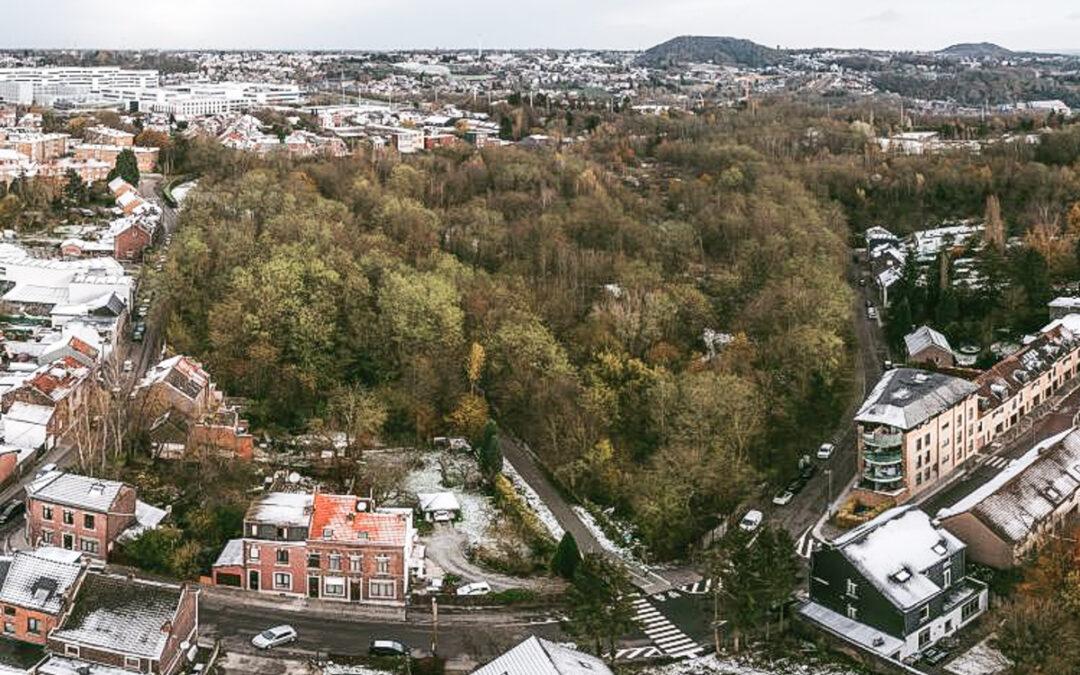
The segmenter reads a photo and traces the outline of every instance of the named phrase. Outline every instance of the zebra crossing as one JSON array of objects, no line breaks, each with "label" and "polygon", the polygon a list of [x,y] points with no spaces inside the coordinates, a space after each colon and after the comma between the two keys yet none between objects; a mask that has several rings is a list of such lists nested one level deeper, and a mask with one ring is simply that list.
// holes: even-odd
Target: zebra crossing
[{"label": "zebra crossing", "polygon": [[615,660],[620,661],[626,661],[633,660],[654,658],[662,655],[661,650],[654,646],[648,646],[646,647],[624,648],[616,651]]},{"label": "zebra crossing", "polygon": [[995,455],[988,458],[983,464],[986,466],[997,469],[1004,469],[1013,461],[1009,458],[997,455]]},{"label": "zebra crossing", "polygon": [[702,595],[707,594],[711,591],[713,580],[710,578],[706,578],[694,583],[681,586],[678,588],[683,592],[692,595]]},{"label": "zebra crossing", "polygon": [[690,658],[701,654],[705,651],[662,614],[645,597],[637,597],[633,602],[635,612],[634,619],[641,627],[643,631],[664,655],[675,658]]}]

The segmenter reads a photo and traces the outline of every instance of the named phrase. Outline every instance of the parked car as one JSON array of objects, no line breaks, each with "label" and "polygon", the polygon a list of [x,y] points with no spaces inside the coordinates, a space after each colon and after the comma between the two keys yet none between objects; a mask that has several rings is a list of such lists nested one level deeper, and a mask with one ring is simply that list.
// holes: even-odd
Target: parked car
[{"label": "parked car", "polygon": [[922,659],[928,664],[932,666],[939,664],[947,658],[950,652],[936,647],[930,647],[922,653]]},{"label": "parked car", "polygon": [[58,469],[57,464],[51,462],[45,464],[39,469],[35,475],[35,478],[39,478],[49,473]]},{"label": "parked car", "polygon": [[280,625],[266,630],[252,638],[251,643],[256,649],[266,649],[294,642],[298,637],[297,632],[292,626],[286,625]]},{"label": "parked car", "polygon": [[781,506],[788,504],[794,497],[794,493],[789,489],[784,489],[773,497],[772,503],[776,505]]},{"label": "parked car", "polygon": [[134,367],[133,361],[130,359],[128,359],[123,362],[123,372],[132,372]]},{"label": "parked car", "polygon": [[817,466],[811,463],[806,463],[800,470],[800,477],[804,482],[808,481],[815,475],[817,470]]},{"label": "parked car", "polygon": [[482,582],[475,582],[463,585],[457,588],[456,594],[459,596],[479,596],[488,594],[492,591],[490,585],[486,582],[480,581]]},{"label": "parked car", "polygon": [[17,519],[25,511],[25,504],[22,499],[14,498],[4,504],[0,511],[0,526],[6,525]]},{"label": "parked car", "polygon": [[817,458],[822,460],[826,460],[830,458],[836,447],[831,443],[823,443],[819,448],[816,454]]},{"label": "parked car", "polygon": [[369,648],[369,655],[374,656],[389,656],[404,657],[409,655],[411,651],[407,645],[401,641],[388,639],[375,639],[371,641]]},{"label": "parked car", "polygon": [[878,318],[878,313],[876,308],[871,307],[867,309],[867,315],[868,319],[875,320]]},{"label": "parked car", "polygon": [[755,510],[752,509],[746,513],[739,523],[740,528],[745,531],[754,531],[760,526],[763,519],[763,515],[761,511]]}]

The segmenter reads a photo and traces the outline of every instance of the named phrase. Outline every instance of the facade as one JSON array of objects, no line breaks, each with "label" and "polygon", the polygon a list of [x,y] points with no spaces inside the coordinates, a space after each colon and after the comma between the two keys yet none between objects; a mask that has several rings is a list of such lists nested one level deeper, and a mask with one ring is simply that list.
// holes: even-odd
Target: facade
[{"label": "facade", "polygon": [[986,610],[988,593],[985,585],[966,576],[966,545],[947,531],[934,525],[927,513],[910,506],[891,509],[817,550],[812,554],[809,589],[810,601],[799,610],[803,618],[820,627],[879,655],[899,660],[921,653],[941,639],[952,635]]},{"label": "facade", "polygon": [[0,147],[11,149],[23,155],[33,162],[45,162],[54,160],[68,153],[69,134],[57,133],[19,132],[6,135],[6,139],[0,141]]},{"label": "facade", "polygon": [[909,368],[900,368],[886,372],[855,416],[859,479],[854,490],[861,500],[876,504],[890,499],[899,504],[932,486],[971,458],[980,448],[976,444],[976,422],[978,415],[978,386],[956,377]]},{"label": "facade", "polygon": [[157,148],[103,144],[82,143],[73,147],[74,156],[76,160],[96,160],[105,162],[111,166],[115,165],[116,159],[123,150],[131,150],[135,155],[139,172],[152,172],[156,166],[159,153]]},{"label": "facade", "polygon": [[[38,368],[21,385],[4,392],[0,398],[0,408],[5,411],[5,435],[6,442],[23,447],[51,447],[70,430],[79,415],[96,391],[96,386],[91,376],[93,369],[72,356],[63,356]],[[44,438],[39,438],[33,433],[27,435],[26,430],[14,423],[37,425],[44,431]],[[10,416],[13,426],[7,425]]]},{"label": "facade", "polygon": [[401,605],[405,602],[408,592],[408,566],[415,537],[409,510],[376,510],[371,500],[348,495],[316,493],[270,493],[251,505],[245,517],[243,538],[229,542],[213,566],[214,584],[300,597],[306,596],[346,602]]},{"label": "facade", "polygon": [[81,585],[86,569],[79,553],[46,547],[35,550],[19,551],[8,557],[0,558],[0,602],[4,637],[43,646],[50,632],[57,626],[60,616],[70,605],[71,599]]},{"label": "facade", "polygon": [[946,337],[941,333],[927,326],[923,326],[904,337],[907,351],[907,363],[912,364],[927,364],[939,367],[951,367],[955,365],[955,359],[953,351]]},{"label": "facade", "polygon": [[1002,471],[955,504],[938,512],[937,517],[943,527],[965,543],[971,560],[1000,569],[1020,565],[1028,553],[1052,535],[1064,532],[1076,517],[1080,506],[1080,430],[1074,428],[1040,442]]},{"label": "facade", "polygon": [[1080,297],[1070,296],[1056,297],[1048,303],[1048,309],[1051,320],[1061,319],[1070,314],[1074,314],[1080,312]]},{"label": "facade", "polygon": [[102,560],[106,560],[117,539],[123,532],[137,523],[136,516],[137,497],[135,489],[123,483],[56,471],[52,471],[27,486],[26,511],[26,539],[34,545],[56,546],[65,550],[78,550],[88,557]]},{"label": "facade", "polygon": [[91,144],[110,145],[124,147],[133,147],[135,135],[129,132],[100,125],[86,129],[84,139],[86,143]]},{"label": "facade", "polygon": [[[182,672],[187,663],[187,653],[198,639],[198,591],[190,587],[157,583],[91,572],[87,574],[73,603],[64,613],[57,628],[48,635],[48,648],[57,658],[84,664],[96,664],[134,672],[169,675]],[[93,668],[82,670],[73,667],[72,672],[94,672]]]}]

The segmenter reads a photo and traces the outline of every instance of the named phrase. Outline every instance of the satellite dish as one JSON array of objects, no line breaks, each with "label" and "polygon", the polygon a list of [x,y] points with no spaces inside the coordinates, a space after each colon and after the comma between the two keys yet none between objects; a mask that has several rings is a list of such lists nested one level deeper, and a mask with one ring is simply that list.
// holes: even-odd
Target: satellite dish
[{"label": "satellite dish", "polygon": [[288,475],[288,480],[291,484],[295,485],[299,483],[301,479],[301,477],[297,472],[293,472]]}]

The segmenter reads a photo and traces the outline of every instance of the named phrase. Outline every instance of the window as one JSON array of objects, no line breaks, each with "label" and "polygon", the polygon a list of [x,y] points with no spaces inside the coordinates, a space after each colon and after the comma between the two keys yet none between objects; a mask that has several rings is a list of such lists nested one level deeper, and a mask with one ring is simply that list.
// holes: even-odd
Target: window
[{"label": "window", "polygon": [[80,647],[77,645],[65,644],[65,655],[69,656],[80,657]]},{"label": "window", "polygon": [[308,568],[319,568],[321,565],[321,554],[317,552],[313,552],[308,554],[307,560],[307,564]]},{"label": "window", "polygon": [[5,606],[4,609],[4,614],[10,616],[14,616],[16,613],[16,609],[13,607],[9,606]]},{"label": "window", "polygon": [[847,579],[846,586],[846,595],[853,598],[857,598],[857,585],[852,579]]},{"label": "window", "polygon": [[124,665],[125,669],[137,671],[141,671],[141,661],[139,657],[129,656],[125,656]]},{"label": "window", "polygon": [[83,525],[85,529],[92,530],[95,528],[95,516],[91,514],[84,514],[84,521]]},{"label": "window", "polygon": [[250,535],[253,536],[257,536],[258,534],[258,529],[257,525],[253,524],[252,524],[250,528]]},{"label": "window", "polygon": [[846,613],[848,618],[853,620],[857,620],[857,608],[849,604],[846,608]]},{"label": "window", "polygon": [[40,624],[38,619],[33,617],[29,617],[27,621],[27,632],[33,634],[40,634]]},{"label": "window", "polygon": [[15,632],[15,628],[14,623],[10,622],[4,622],[4,632],[9,634],[13,634]]},{"label": "window", "polygon": [[341,555],[337,553],[331,553],[329,556],[329,569],[332,571],[341,571]]},{"label": "window", "polygon": [[384,555],[376,556],[376,574],[389,574],[389,556]]},{"label": "window", "polygon": [[284,540],[288,540],[288,529],[284,527],[278,527],[277,530],[277,535],[278,539]]},{"label": "window", "polygon": [[81,551],[93,554],[97,554],[99,550],[99,545],[97,541],[92,539],[80,538],[80,549]]},{"label": "window", "polygon": [[251,545],[249,549],[249,558],[252,560],[259,560],[260,554],[259,546],[255,545]]},{"label": "window", "polygon": [[42,510],[42,515],[43,519],[51,521],[53,518],[53,508],[47,505],[43,505]]},{"label": "window", "polygon": [[918,647],[920,650],[926,647],[930,642],[930,628],[926,628],[919,633],[918,638]]},{"label": "window", "polygon": [[921,608],[920,613],[920,622],[928,621],[930,617],[930,605],[926,604]]},{"label": "window", "polygon": [[964,605],[961,610],[961,620],[965,622],[975,615],[979,613],[979,598],[976,597]]},{"label": "window", "polygon": [[74,525],[74,514],[72,511],[64,509],[62,515],[62,520],[65,525]]},{"label": "window", "polygon": [[291,582],[291,574],[278,572],[274,574],[274,588],[281,590],[291,590],[292,585]]},{"label": "window", "polygon": [[344,598],[346,594],[346,589],[345,580],[340,577],[326,577],[323,582],[323,593],[325,597],[331,597]]},{"label": "window", "polygon": [[53,543],[54,536],[52,531],[48,530],[43,530],[41,534],[42,538],[42,543],[49,544]]},{"label": "window", "polygon": [[362,557],[358,555],[351,555],[349,559],[350,563],[350,572],[357,573],[362,572]]},{"label": "window", "polygon": [[369,582],[369,594],[372,599],[393,599],[395,596],[395,582],[391,581],[383,581],[373,580]]},{"label": "window", "polygon": [[276,551],[276,564],[289,564],[289,550],[282,548],[278,548]]},{"label": "window", "polygon": [[[952,570],[947,566],[944,572],[944,587],[949,588],[952,584]],[[945,564],[948,565],[948,563]]]}]

